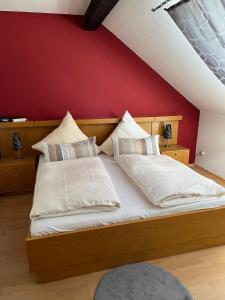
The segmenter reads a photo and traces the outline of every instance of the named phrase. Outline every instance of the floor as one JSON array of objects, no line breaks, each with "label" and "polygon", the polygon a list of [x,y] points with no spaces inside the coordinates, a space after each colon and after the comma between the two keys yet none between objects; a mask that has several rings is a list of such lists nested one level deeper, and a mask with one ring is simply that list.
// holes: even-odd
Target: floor
[{"label": "floor", "polygon": [[[25,245],[24,241],[26,236],[29,224],[28,216],[32,201],[32,195],[20,195],[0,198],[0,300],[38,300],[46,300],[92,300],[97,283],[106,271],[94,273],[59,281],[40,285],[36,283],[34,275],[29,273],[26,257]],[[219,247],[156,260],[153,263],[160,265],[178,277],[191,292],[195,300],[225,300],[225,246]],[[195,166],[195,170],[214,179],[225,186],[225,181]]]}]

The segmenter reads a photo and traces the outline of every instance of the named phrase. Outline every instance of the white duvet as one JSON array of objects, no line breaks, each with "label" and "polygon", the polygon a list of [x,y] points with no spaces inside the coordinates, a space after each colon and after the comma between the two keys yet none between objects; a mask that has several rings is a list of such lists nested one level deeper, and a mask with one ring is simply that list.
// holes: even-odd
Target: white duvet
[{"label": "white duvet", "polygon": [[39,180],[35,187],[33,206],[29,217],[33,220],[43,218],[76,214],[109,211],[115,210],[120,207],[120,202],[112,181],[103,164],[99,157],[87,157],[73,160],[53,162],[46,162],[41,165]]},{"label": "white duvet", "polygon": [[141,190],[150,201],[155,205],[161,207],[166,207],[202,201],[207,201],[213,198],[225,196],[225,189],[213,181],[199,174],[183,164],[167,156],[162,155],[152,156],[137,155],[134,154],[130,155],[121,155],[118,159],[118,163],[127,174]]}]

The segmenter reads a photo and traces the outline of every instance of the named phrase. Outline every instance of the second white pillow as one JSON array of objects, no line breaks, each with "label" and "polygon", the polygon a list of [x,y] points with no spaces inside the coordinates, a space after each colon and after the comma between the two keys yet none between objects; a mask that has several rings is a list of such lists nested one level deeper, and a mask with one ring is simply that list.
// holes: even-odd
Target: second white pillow
[{"label": "second white pillow", "polygon": [[144,130],[144,129],[139,126],[129,113],[130,112],[126,111],[122,119],[113,132],[102,144],[100,148],[103,152],[110,156],[112,156],[114,152],[113,147],[112,140],[113,136],[117,137],[118,138],[134,138],[136,139],[149,137],[151,135]]}]

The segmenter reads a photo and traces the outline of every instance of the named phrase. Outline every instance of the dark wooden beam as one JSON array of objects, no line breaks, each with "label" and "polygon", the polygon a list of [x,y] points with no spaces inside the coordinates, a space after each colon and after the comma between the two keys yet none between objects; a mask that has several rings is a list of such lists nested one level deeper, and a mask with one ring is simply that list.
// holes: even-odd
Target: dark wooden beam
[{"label": "dark wooden beam", "polygon": [[87,30],[93,31],[97,29],[111,11],[117,3],[120,0],[91,0],[91,1],[85,14],[84,19],[84,28]]}]

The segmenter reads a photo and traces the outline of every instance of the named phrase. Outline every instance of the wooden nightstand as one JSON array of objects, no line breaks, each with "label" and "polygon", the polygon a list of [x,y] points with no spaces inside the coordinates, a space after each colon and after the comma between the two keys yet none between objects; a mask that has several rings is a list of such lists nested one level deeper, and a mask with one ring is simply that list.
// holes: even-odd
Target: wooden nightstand
[{"label": "wooden nightstand", "polygon": [[187,165],[189,165],[189,157],[190,151],[189,149],[182,146],[176,145],[169,145],[168,147],[162,146],[160,146],[160,153],[164,155],[167,155]]},{"label": "wooden nightstand", "polygon": [[27,157],[20,160],[13,158],[4,159],[0,159],[0,195],[11,193],[19,192],[32,191],[34,187],[35,177],[35,161],[36,163],[35,157]]}]

